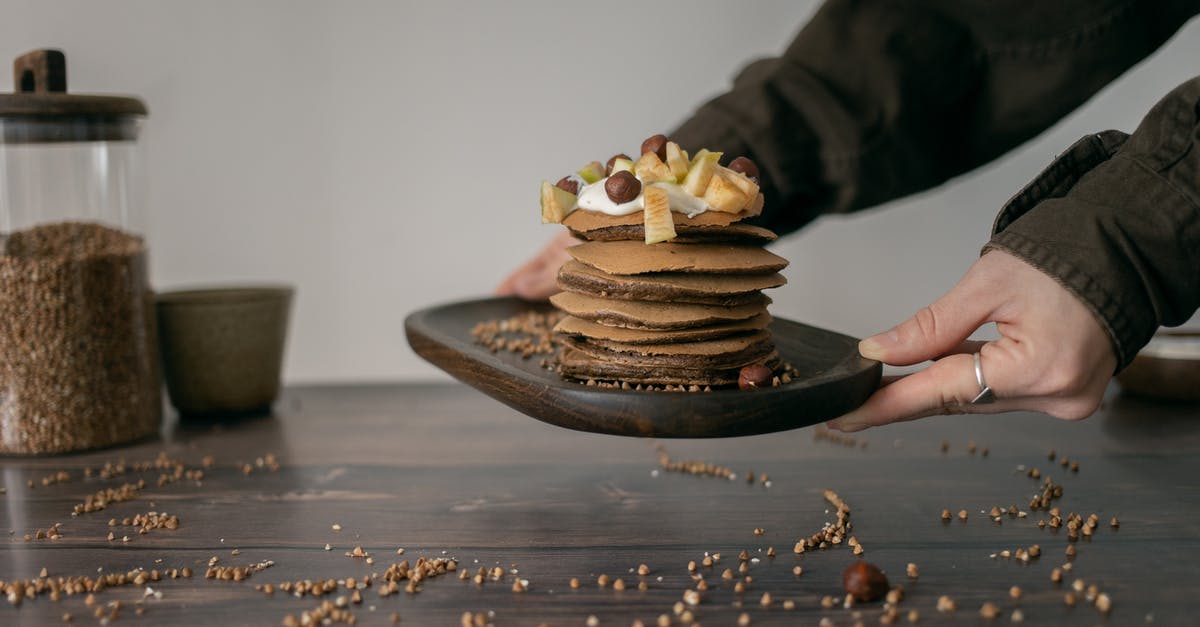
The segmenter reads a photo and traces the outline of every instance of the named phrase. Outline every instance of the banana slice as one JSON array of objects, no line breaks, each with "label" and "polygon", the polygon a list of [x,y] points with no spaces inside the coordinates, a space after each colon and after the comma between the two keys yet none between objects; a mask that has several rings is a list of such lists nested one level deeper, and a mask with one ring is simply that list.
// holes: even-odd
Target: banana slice
[{"label": "banana slice", "polygon": [[747,202],[741,209],[750,209],[759,194],[759,185],[743,173],[723,167],[718,167],[717,171],[717,175],[736,186],[746,195]]},{"label": "banana slice", "polygon": [[713,210],[728,213],[739,213],[754,198],[749,196],[738,186],[721,173],[717,172],[710,179],[708,186],[703,195],[704,199]]},{"label": "banana slice", "polygon": [[689,158],[687,152],[681,149],[677,143],[669,141],[666,145],[666,163],[670,170],[676,182],[681,182],[685,179],[689,166]]},{"label": "banana slice", "polygon": [[676,234],[669,204],[669,197],[666,191],[658,187],[646,186],[643,191],[645,244],[652,244],[667,241],[675,238]]},{"label": "banana slice", "polygon": [[675,182],[675,177],[670,168],[653,152],[646,152],[637,161],[634,166],[634,172],[639,179],[644,183],[650,183],[663,181],[670,182]]}]

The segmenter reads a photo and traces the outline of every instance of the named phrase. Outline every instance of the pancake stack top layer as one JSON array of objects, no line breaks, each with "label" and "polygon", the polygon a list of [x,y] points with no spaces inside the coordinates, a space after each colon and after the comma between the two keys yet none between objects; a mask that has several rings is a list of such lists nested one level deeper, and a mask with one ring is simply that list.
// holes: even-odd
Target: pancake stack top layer
[{"label": "pancake stack top layer", "polygon": [[562,223],[586,243],[568,249],[572,258],[559,269],[558,286],[563,290],[550,301],[567,315],[555,329],[565,343],[559,366],[564,377],[632,384],[712,386],[735,384],[742,367],[758,364],[775,371],[782,365],[767,328],[769,299],[761,290],[783,286],[786,260],[761,248],[777,237],[769,230],[742,222],[761,213],[762,197],[758,190],[756,165],[742,156],[725,167],[718,164],[722,154],[701,150],[693,157],[659,134],[646,140],[637,161],[620,154],[603,165],[596,161],[554,185],[542,185],[542,221]]}]

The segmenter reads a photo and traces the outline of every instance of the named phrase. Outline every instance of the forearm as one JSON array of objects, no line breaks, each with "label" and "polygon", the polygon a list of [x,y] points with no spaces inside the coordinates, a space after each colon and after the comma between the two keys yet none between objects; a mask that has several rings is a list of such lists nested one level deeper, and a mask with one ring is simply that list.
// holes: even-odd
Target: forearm
[{"label": "forearm", "polygon": [[784,233],[798,228],[824,213],[854,211],[929,188],[991,160],[1047,128],[1125,70],[1155,50],[1195,11],[1194,2],[1081,1],[1063,0],[1044,7],[1034,3],[957,0],[856,1],[834,0],[827,2],[781,57],[753,63],[738,77],[731,90],[704,105],[672,135],[687,149],[704,147],[754,159],[762,172],[766,225]]}]

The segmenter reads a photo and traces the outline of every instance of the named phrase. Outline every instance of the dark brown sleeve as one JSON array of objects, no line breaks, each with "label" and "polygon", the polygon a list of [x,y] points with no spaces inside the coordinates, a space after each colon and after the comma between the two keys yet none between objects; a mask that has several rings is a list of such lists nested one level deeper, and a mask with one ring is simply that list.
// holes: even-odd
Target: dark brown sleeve
[{"label": "dark brown sleeve", "polygon": [[1062,0],[1033,2],[1008,0],[830,0],[819,10],[781,57],[759,61],[743,70],[730,91],[705,104],[671,136],[688,150],[705,148],[753,158],[760,167],[766,203],[763,223],[783,233],[797,229],[824,213],[853,211],[926,189],[987,162],[1047,128],[1125,70],[1154,51],[1200,8],[1195,0]]},{"label": "dark brown sleeve", "polygon": [[1058,280],[1090,308],[1110,334],[1120,369],[1124,368],[1160,325],[1173,326],[1187,321],[1200,305],[1200,76],[1173,90],[1149,112],[1132,136],[1113,131],[1082,138],[1006,205],[996,220],[993,238],[985,249],[1001,249],[1018,256]]}]

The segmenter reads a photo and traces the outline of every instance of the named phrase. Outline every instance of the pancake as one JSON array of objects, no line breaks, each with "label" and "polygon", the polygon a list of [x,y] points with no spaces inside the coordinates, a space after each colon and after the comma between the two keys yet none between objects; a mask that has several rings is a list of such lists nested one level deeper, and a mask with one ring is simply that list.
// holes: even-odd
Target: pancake
[{"label": "pancake", "polygon": [[558,277],[558,288],[565,290],[599,297],[626,300],[644,300],[733,306],[752,303],[760,290],[778,287],[786,284],[786,278],[779,274],[731,275],[709,275],[674,273],[631,275],[612,275],[574,260],[567,260],[560,269]]},{"label": "pancake", "polygon": [[608,326],[585,320],[572,316],[566,316],[555,326],[554,331],[564,336],[613,341],[628,344],[652,344],[709,340],[741,334],[752,333],[766,328],[772,318],[766,313],[741,321],[688,329],[651,331]]},{"label": "pancake", "polygon": [[712,305],[666,303],[607,299],[570,292],[560,292],[550,298],[551,304],[573,316],[605,325],[635,329],[686,329],[749,319],[764,314],[771,300],[763,294],[759,303],[728,307]]},{"label": "pancake", "polygon": [[759,331],[752,334],[704,341],[661,344],[635,345],[609,341],[572,338],[566,338],[563,344],[592,357],[610,363],[620,363],[632,366],[660,366],[705,370],[739,368],[757,361],[775,350],[769,332]]},{"label": "pancake", "polygon": [[605,242],[588,242],[567,248],[568,254],[577,261],[610,274],[625,275],[664,272],[727,274],[769,274],[778,272],[787,266],[788,261],[759,247],[722,244],[683,244],[663,243],[647,245],[640,241],[609,241]]},{"label": "pancake", "polygon": [[[561,372],[565,376],[583,380],[589,379],[623,381],[633,384],[641,384],[719,386],[736,384],[740,368],[722,369],[706,369],[633,365],[597,359],[577,350],[567,347],[563,351],[560,361]],[[754,363],[761,363],[775,371],[780,367],[780,360],[777,352],[772,352]]]},{"label": "pancake", "polygon": [[[774,232],[762,227],[743,223],[734,223],[729,225],[699,226],[675,225],[677,237],[669,241],[676,243],[733,243],[766,244],[776,240],[778,236]],[[570,230],[576,238],[592,241],[607,241],[630,240],[644,241],[645,237],[644,225],[639,223],[635,225],[625,225],[605,227],[588,231]]]}]

